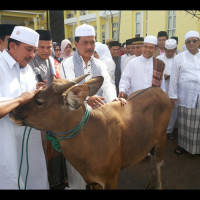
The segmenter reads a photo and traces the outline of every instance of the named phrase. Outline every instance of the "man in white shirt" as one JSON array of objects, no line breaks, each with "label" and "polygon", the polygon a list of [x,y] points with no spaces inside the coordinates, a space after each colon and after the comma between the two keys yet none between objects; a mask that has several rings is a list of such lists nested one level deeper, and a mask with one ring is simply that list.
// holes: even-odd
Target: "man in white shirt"
[{"label": "man in white shirt", "polygon": [[[118,97],[126,97],[126,98],[132,93],[141,89],[144,89],[152,86],[161,87],[164,91],[165,89],[163,72],[164,68],[164,62],[160,60],[152,57],[155,50],[157,43],[157,38],[154,36],[146,36],[144,40],[143,50],[142,51],[142,55],[131,60],[128,63],[122,74],[119,86],[119,93]],[[158,67],[156,63],[159,63],[159,67]]]},{"label": "man in white shirt", "polygon": [[[70,80],[80,76],[84,74],[91,74],[85,78],[85,81],[90,79],[96,76],[100,76],[100,75],[104,77],[104,81],[101,87],[97,93],[97,95],[91,96],[87,98],[87,104],[93,108],[94,110],[105,103],[117,100],[117,96],[115,86],[111,82],[110,76],[108,72],[107,67],[102,61],[93,57],[93,54],[95,50],[95,31],[93,26],[85,24],[77,27],[75,31],[75,46],[77,50],[72,57],[66,58],[63,62],[61,69],[61,77]],[[75,170],[71,164],[66,160],[67,167],[67,171],[69,187],[71,189],[86,189],[86,184],[82,177],[77,170]],[[125,101],[121,100],[123,105],[125,104]],[[83,84],[84,80],[79,83],[79,84]]]},{"label": "man in white shirt", "polygon": [[[9,117],[9,113],[18,106],[26,103],[45,87],[45,83],[38,83],[36,88],[36,82],[34,73],[28,63],[34,56],[38,43],[39,35],[33,30],[29,28],[16,25],[9,39],[8,50],[3,51],[0,56],[0,143],[0,189],[49,189],[46,164],[42,143],[40,131],[32,128],[29,136],[26,134],[25,127],[16,125]],[[24,145],[27,147],[28,142],[28,149],[23,152],[23,141],[26,141]]]},{"label": "man in white shirt", "polygon": [[156,57],[159,55],[160,55],[164,54],[165,50],[165,42],[168,38],[168,35],[166,31],[159,31],[157,35],[158,45],[156,48],[155,52],[154,52],[153,56]]},{"label": "man in white shirt", "polygon": [[[156,57],[161,60],[165,63],[164,75],[165,79],[165,86],[167,93],[169,89],[169,87],[170,75],[174,69],[174,65],[175,65],[174,59],[176,54],[177,47],[177,43],[175,39],[167,39],[165,43],[165,53]],[[167,133],[168,139],[173,140],[175,139],[175,135],[173,133],[175,125],[177,120],[178,114],[178,109],[176,104],[172,110],[170,119],[169,124],[167,129]]]},{"label": "man in white shirt", "polygon": [[178,108],[178,146],[175,150],[175,153],[180,155],[185,151],[191,154],[195,154],[200,155],[200,133],[199,129],[200,123],[200,96],[199,98],[200,92],[200,53],[198,47],[200,43],[199,38],[199,33],[196,31],[188,31],[185,36],[185,43],[187,50],[177,55],[174,60],[175,62],[174,69],[171,74],[169,89],[168,93],[172,103],[178,102],[179,107]]},{"label": "man in white shirt", "polygon": [[135,39],[134,37],[132,41],[133,47],[133,55],[129,56],[125,61],[122,67],[121,71],[123,72],[126,66],[130,60],[139,56],[142,54],[142,49],[144,41],[144,38],[142,37],[135,37]]},{"label": "man in white shirt", "polygon": [[121,66],[123,66],[127,58],[128,58],[134,55],[133,49],[133,45],[132,42],[133,42],[133,38],[126,40],[126,48],[127,54],[122,55],[121,58]]}]

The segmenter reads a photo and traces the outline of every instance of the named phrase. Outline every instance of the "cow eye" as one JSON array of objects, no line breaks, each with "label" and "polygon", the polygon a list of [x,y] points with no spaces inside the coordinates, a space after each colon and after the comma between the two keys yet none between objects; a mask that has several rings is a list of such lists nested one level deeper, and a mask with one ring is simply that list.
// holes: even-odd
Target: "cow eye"
[{"label": "cow eye", "polygon": [[36,97],[35,102],[37,105],[42,105],[44,103],[40,101],[39,101]]}]

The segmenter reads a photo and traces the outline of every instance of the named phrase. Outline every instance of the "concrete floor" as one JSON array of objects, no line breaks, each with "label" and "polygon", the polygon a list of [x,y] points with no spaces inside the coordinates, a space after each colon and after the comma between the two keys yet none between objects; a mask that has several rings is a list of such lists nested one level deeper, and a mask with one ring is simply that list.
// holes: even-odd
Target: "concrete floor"
[{"label": "concrete floor", "polygon": [[[177,145],[177,134],[174,141],[167,140],[166,150],[164,159],[163,174],[162,178],[163,180],[163,190],[200,190],[200,157],[195,156],[191,156],[185,153],[181,155],[177,155],[173,152]],[[145,159],[136,165],[128,168],[121,171],[118,181],[117,189],[144,190],[149,180],[150,174],[150,157],[146,157]]]}]

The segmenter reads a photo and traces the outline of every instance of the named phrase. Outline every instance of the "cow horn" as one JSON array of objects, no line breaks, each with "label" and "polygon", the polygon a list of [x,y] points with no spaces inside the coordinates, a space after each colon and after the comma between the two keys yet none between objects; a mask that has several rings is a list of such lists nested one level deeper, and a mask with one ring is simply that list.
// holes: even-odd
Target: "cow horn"
[{"label": "cow horn", "polygon": [[63,92],[72,86],[75,85],[80,82],[90,74],[86,74],[84,75],[83,75],[72,80],[68,83],[61,85],[58,84],[54,85],[54,91],[58,93],[62,93]]},{"label": "cow horn", "polygon": [[83,75],[72,80],[74,82],[78,83],[82,81],[84,79],[89,75],[89,73],[84,75]]}]

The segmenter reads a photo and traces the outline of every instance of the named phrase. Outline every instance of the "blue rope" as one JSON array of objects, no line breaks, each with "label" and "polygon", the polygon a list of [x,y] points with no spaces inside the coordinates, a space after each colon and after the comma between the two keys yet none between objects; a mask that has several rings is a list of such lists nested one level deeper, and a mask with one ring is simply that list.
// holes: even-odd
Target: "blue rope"
[{"label": "blue rope", "polygon": [[[89,119],[90,115],[90,112],[87,108],[86,111],[80,123],[75,127],[69,131],[61,133],[55,133],[51,131],[47,131],[46,134],[46,139],[50,141],[51,141],[53,147],[59,152],[61,152],[61,150],[60,146],[59,141],[61,141],[65,139],[69,139],[74,137],[78,135],[85,127]],[[70,134],[66,136],[59,136],[64,134]],[[58,137],[59,139],[55,138]]]}]

